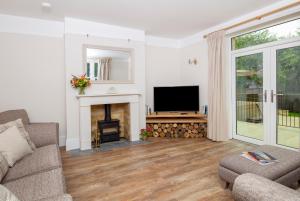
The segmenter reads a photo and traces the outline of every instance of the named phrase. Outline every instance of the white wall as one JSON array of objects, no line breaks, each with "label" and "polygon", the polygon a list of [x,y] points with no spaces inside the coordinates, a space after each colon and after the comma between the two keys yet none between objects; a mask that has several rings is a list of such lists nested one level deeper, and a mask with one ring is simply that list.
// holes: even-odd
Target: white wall
[{"label": "white wall", "polygon": [[5,110],[22,108],[26,109],[32,122],[58,122],[60,127],[60,145],[64,145],[66,132],[65,117],[65,91],[64,82],[65,78],[64,61],[64,45],[63,38],[33,35],[10,33],[0,33],[0,83],[1,89],[0,108],[0,112]]},{"label": "white wall", "polygon": [[[200,106],[207,105],[208,103],[208,53],[207,44],[206,40],[201,40],[201,41],[189,46],[183,47],[181,50],[181,67],[180,71],[181,77],[181,83],[184,85],[199,85],[200,95]],[[198,60],[196,65],[187,63],[189,59],[194,59]]]},{"label": "white wall", "polygon": [[150,106],[153,112],[153,86],[168,86],[181,85],[181,77],[180,73],[181,61],[180,49],[176,48],[162,47],[146,45],[146,104]]},{"label": "white wall", "polygon": [[[146,49],[146,104],[150,106],[153,112],[153,86],[158,86],[190,85],[199,85],[200,95],[200,106],[207,105],[208,103],[208,59],[207,44],[206,40],[199,40],[190,44],[186,44],[180,49],[178,45],[179,42],[175,40],[168,40],[163,38],[153,37],[146,37],[148,38]],[[187,63],[189,59],[197,59],[197,65]]]},{"label": "white wall", "polygon": [[[207,44],[206,40],[200,40],[202,41],[181,48],[173,47],[170,44],[169,47],[158,47],[159,44],[146,46],[146,104],[150,106],[153,112],[153,86],[164,86],[187,85],[199,85],[200,95],[200,106],[207,105],[208,103],[208,59]],[[197,65],[187,63],[189,59],[197,59]]]}]

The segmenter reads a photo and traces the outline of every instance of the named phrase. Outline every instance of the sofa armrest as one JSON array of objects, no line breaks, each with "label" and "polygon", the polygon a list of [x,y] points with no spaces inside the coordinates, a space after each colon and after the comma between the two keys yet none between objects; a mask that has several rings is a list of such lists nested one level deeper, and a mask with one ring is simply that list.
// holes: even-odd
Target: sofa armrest
[{"label": "sofa armrest", "polygon": [[31,124],[25,125],[26,130],[28,131],[30,138],[34,144],[38,147],[44,146],[52,144],[58,144],[59,142],[59,124],[57,123],[29,123]]},{"label": "sofa armrest", "polygon": [[300,201],[300,193],[292,189],[282,185],[278,183],[257,175],[248,173],[238,176],[236,179],[233,186],[233,196],[235,201],[271,201],[269,200],[276,201]]},{"label": "sofa armrest", "polygon": [[57,196],[44,199],[38,200],[39,201],[73,201],[72,197],[68,194],[64,194],[64,195]]}]

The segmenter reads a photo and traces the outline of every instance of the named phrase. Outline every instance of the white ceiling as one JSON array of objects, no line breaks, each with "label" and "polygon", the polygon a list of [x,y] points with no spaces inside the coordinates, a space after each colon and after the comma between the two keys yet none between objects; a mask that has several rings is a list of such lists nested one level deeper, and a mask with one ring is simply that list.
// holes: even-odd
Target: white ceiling
[{"label": "white ceiling", "polygon": [[[182,38],[193,34],[205,29],[248,13],[255,10],[259,9],[279,1],[280,0],[0,0],[0,13],[5,14],[33,17],[54,20],[62,20],[66,16],[110,24],[145,30],[146,34],[164,37],[175,38]],[[41,2],[48,2],[52,5],[51,9],[42,9]]]}]

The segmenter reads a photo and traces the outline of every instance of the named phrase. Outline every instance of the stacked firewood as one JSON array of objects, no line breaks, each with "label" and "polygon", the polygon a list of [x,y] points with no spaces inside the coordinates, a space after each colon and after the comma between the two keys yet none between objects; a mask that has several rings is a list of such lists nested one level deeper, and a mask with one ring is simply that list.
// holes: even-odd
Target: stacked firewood
[{"label": "stacked firewood", "polygon": [[146,125],[153,129],[152,133],[153,137],[158,137],[177,138],[195,138],[206,137],[207,133],[207,124],[205,123],[149,123]]}]

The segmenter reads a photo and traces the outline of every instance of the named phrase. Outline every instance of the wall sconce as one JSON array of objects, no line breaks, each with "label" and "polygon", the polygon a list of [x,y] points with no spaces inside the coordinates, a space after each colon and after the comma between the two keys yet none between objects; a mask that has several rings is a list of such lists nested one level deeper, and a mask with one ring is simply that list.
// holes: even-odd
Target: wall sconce
[{"label": "wall sconce", "polygon": [[188,64],[193,65],[197,65],[198,62],[196,58],[192,59],[190,59],[188,60]]}]

